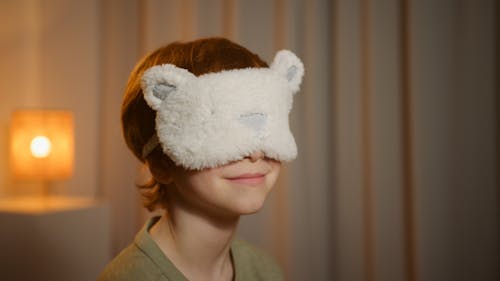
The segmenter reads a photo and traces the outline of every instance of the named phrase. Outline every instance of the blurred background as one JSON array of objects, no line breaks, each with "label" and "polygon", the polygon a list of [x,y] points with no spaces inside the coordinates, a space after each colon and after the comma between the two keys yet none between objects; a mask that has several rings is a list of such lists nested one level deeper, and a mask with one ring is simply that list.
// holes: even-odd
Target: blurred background
[{"label": "blurred background", "polygon": [[[499,95],[499,4],[493,0],[121,0],[1,0],[0,9],[0,253],[0,277],[10,280],[93,280],[108,261],[129,243],[150,214],[143,210],[134,184],[144,175],[143,169],[127,149],[121,135],[119,115],[125,83],[135,63],[147,53],[172,41],[222,35],[243,45],[270,62],[278,49],[291,49],[304,61],[306,72],[301,92],[295,98],[291,124],[299,149],[299,159],[287,165],[263,212],[242,219],[239,235],[272,253],[283,267],[288,280],[382,281],[415,281],[500,280]],[[25,108],[70,110],[74,117],[74,172],[69,179],[51,182],[50,194],[71,200],[55,209],[28,210],[33,203],[15,203],[21,198],[43,196],[44,182],[15,180],[9,165],[9,129],[13,111]],[[38,272],[36,278],[17,275],[21,272]],[[24,241],[41,241],[31,245]]]}]

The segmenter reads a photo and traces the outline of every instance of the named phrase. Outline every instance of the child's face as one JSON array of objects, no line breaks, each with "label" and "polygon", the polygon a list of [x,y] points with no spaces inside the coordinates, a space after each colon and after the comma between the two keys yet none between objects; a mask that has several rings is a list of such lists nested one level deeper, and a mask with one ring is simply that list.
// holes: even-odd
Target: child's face
[{"label": "child's face", "polygon": [[176,187],[175,196],[174,200],[176,205],[186,208],[190,211],[203,213],[205,215],[209,215],[227,217],[234,217],[246,214],[254,213],[261,209],[270,191],[276,182],[279,174],[281,163],[261,156],[255,159],[246,158],[242,160],[230,163],[224,166],[196,171],[180,169],[174,173],[173,180]]}]

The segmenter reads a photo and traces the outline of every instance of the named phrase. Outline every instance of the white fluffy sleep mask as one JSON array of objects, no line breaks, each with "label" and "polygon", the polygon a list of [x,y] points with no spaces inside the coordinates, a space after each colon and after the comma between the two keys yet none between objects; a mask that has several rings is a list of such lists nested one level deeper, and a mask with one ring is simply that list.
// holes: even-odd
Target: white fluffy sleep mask
[{"label": "white fluffy sleep mask", "polygon": [[283,50],[278,52],[269,68],[249,68],[223,71],[196,76],[186,70],[170,64],[159,65],[149,68],[142,77],[141,84],[146,102],[156,113],[156,135],[144,146],[143,153],[144,159],[159,143],[165,153],[178,165],[195,170],[220,166],[243,158],[256,151],[262,151],[267,157],[281,161],[292,161],[297,155],[296,143],[289,129],[288,117],[293,101],[293,96],[299,89],[304,71],[303,65],[299,58],[290,51]]}]

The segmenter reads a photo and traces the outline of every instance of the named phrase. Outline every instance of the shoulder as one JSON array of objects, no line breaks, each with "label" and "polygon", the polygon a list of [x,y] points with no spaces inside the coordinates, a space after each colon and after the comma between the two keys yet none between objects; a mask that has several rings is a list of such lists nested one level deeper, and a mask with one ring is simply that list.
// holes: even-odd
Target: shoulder
[{"label": "shoulder", "polygon": [[233,258],[235,263],[236,273],[236,280],[239,281],[249,280],[276,281],[283,280],[283,275],[280,267],[271,256],[262,250],[241,239],[237,239],[232,243]]},{"label": "shoulder", "polygon": [[168,280],[162,278],[161,272],[151,259],[139,248],[135,244],[131,244],[113,259],[105,268],[96,281],[134,281],[138,280],[149,281],[153,281]]}]

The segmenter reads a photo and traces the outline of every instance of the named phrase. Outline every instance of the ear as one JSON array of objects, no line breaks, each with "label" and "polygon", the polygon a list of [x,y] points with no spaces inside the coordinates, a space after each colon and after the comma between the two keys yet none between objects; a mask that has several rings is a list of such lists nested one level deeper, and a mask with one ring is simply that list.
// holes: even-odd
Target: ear
[{"label": "ear", "polygon": [[299,58],[295,54],[290,51],[286,50],[280,50],[275,56],[270,68],[286,78],[289,83],[291,91],[295,94],[299,89],[302,79],[304,72],[304,68],[303,64]]},{"label": "ear", "polygon": [[163,101],[167,100],[167,97],[178,90],[182,85],[191,80],[197,77],[185,69],[177,67],[171,64],[165,64],[154,66],[145,71],[141,79],[141,85],[145,100],[150,107],[155,110],[159,109]]}]

